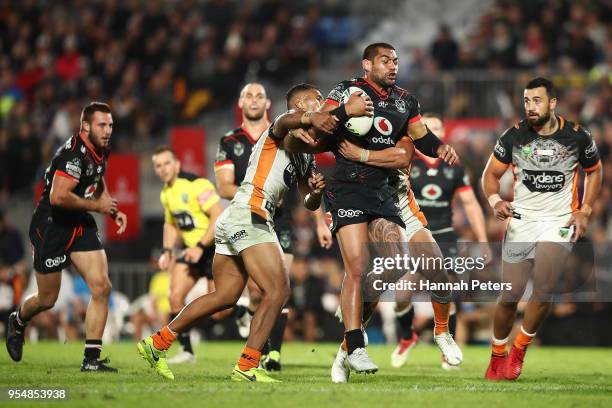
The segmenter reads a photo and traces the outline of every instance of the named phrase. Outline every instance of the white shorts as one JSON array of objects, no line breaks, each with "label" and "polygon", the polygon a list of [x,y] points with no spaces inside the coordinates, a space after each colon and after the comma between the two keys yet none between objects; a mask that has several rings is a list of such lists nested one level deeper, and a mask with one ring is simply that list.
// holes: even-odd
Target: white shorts
[{"label": "white shorts", "polygon": [[529,220],[512,218],[509,223],[505,234],[502,253],[502,257],[503,261],[511,263],[517,263],[524,260],[533,259],[535,255],[536,244],[543,241],[560,243],[570,251],[572,247],[571,241],[574,231],[574,227],[564,228],[570,217],[568,216],[551,220]]},{"label": "white shorts", "polygon": [[420,230],[426,228],[416,215],[412,214],[412,213],[408,216],[403,212],[401,217],[406,226],[405,230],[407,242],[410,242],[414,234]]},{"label": "white shorts", "polygon": [[251,210],[246,206],[239,204],[232,203],[226,208],[218,218],[215,225],[215,253],[233,256],[239,255],[240,252],[248,248],[257,244],[269,242],[280,245],[272,222],[260,223],[253,223]]}]

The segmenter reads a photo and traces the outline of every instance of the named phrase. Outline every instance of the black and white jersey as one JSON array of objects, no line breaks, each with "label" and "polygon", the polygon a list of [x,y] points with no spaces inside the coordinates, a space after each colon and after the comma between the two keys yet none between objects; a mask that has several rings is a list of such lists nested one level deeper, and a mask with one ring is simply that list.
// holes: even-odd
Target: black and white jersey
[{"label": "black and white jersey", "polygon": [[558,117],[559,127],[555,133],[545,136],[540,135],[529,126],[525,119],[504,132],[495,145],[492,159],[511,166],[514,177],[514,199],[512,204],[516,213],[527,219],[548,219],[566,216],[579,208],[578,189],[578,164],[587,172],[596,170],[601,165],[597,147],[590,133],[580,125]]},{"label": "black and white jersey", "polygon": [[225,167],[234,171],[235,178],[234,182],[238,187],[242,183],[248,166],[249,159],[251,155],[253,147],[257,141],[246,131],[241,127],[233,130],[225,134],[220,140],[216,156],[214,167],[215,171]]}]

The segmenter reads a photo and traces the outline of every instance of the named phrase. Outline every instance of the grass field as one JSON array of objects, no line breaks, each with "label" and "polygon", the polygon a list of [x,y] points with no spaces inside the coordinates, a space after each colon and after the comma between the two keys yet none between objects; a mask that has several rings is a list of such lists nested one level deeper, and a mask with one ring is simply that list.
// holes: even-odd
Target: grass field
[{"label": "grass field", "polygon": [[[337,345],[293,343],[283,347],[284,370],[278,377],[284,381],[280,384],[250,384],[229,382],[229,375],[242,346],[238,342],[204,343],[197,346],[198,362],[194,365],[175,366],[175,382],[163,381],[138,357],[134,343],[121,343],[105,346],[103,356],[109,354],[113,366],[121,369],[119,374],[80,373],[78,369],[82,353],[82,345],[78,343],[42,343],[25,345],[23,362],[13,363],[3,349],[0,353],[0,387],[5,395],[0,396],[0,406],[63,406],[114,407],[118,406],[183,408],[190,407],[304,407],[313,408],[322,406],[357,407],[424,406],[516,407],[547,406],[612,406],[612,353],[610,349],[532,348],[527,355],[525,368],[521,379],[514,383],[489,383],[482,379],[488,360],[489,349],[482,347],[464,348],[465,359],[461,371],[449,373],[440,370],[438,349],[420,345],[413,350],[409,363],[402,369],[392,369],[388,361],[392,346],[369,346],[369,353],[382,369],[375,375],[353,375],[349,384],[330,384],[329,371]],[[68,401],[47,403],[8,402],[5,391],[9,388],[67,388],[69,393]]]}]

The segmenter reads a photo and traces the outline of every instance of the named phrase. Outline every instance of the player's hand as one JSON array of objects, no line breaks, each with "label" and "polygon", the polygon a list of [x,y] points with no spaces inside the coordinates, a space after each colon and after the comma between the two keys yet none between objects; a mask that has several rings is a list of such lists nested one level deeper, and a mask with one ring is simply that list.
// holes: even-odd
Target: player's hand
[{"label": "player's hand", "polygon": [[513,216],[513,208],[510,202],[504,201],[503,200],[496,203],[494,209],[494,214],[496,218],[502,221],[506,220],[505,219]]},{"label": "player's hand", "polygon": [[362,148],[361,148],[345,139],[339,143],[339,153],[345,158],[352,161],[360,161],[360,155]]},{"label": "player's hand", "polygon": [[572,238],[572,242],[574,243],[586,233],[587,226],[589,221],[589,216],[581,211],[576,211],[572,213],[570,218],[565,227],[575,226],[575,232]]},{"label": "player's hand", "polygon": [[440,158],[450,165],[452,165],[458,160],[458,156],[455,150],[452,146],[446,144],[442,144],[444,145],[439,146],[436,152],[439,158]]},{"label": "player's hand", "polygon": [[309,177],[308,181],[308,185],[311,191],[311,194],[321,196],[325,188],[325,181],[324,177],[321,173],[317,173],[313,172],[311,176]]},{"label": "player's hand", "polygon": [[345,108],[346,112],[349,117],[361,117],[363,116],[372,117],[374,113],[374,108],[373,103],[371,99],[368,95],[361,91],[351,94],[345,104]]},{"label": "player's hand", "polygon": [[308,113],[311,115],[309,117],[310,125],[317,130],[323,133],[327,134],[331,134],[336,130],[339,121],[336,117],[332,115],[328,112],[323,112],[313,111]]},{"label": "player's hand", "polygon": [[104,214],[110,215],[117,212],[117,208],[118,202],[114,199],[105,191],[104,191],[96,201],[97,203],[97,212]]},{"label": "player's hand", "polygon": [[121,211],[117,211],[112,214],[113,218],[115,222],[118,227],[117,234],[121,235],[126,230],[127,224],[127,215]]},{"label": "player's hand", "polygon": [[331,232],[327,226],[327,225],[322,224],[318,224],[316,228],[317,237],[320,245],[323,248],[327,249],[331,248],[332,244],[333,244],[333,240]]},{"label": "player's hand", "polygon": [[203,254],[204,250],[198,246],[194,247],[185,249],[182,254],[182,255],[186,261],[192,263],[198,263]]},{"label": "player's hand", "polygon": [[165,250],[161,255],[158,260],[158,266],[161,270],[166,271],[168,270],[173,256],[171,251],[170,251]]},{"label": "player's hand", "polygon": [[307,130],[300,128],[296,128],[298,129],[292,129],[288,132],[288,136],[296,139],[300,140],[310,146],[315,145],[316,143],[315,139],[311,136]]}]

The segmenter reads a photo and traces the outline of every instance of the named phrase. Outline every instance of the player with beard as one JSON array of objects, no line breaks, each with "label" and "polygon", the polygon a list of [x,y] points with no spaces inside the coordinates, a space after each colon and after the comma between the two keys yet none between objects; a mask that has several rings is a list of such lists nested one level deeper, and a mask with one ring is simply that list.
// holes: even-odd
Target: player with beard
[{"label": "player with beard", "polygon": [[117,209],[117,202],[109,195],[104,180],[109,154],[108,148],[113,128],[111,110],[107,104],[93,101],[82,110],[80,132],[74,135],[57,151],[44,175],[45,187],[40,201],[32,216],[29,235],[32,246],[38,291],[26,299],[19,309],[10,315],[6,344],[9,355],[15,361],[20,361],[22,357],[25,327],[34,316],[53,307],[58,297],[61,281],[61,271],[72,264],[81,275],[91,291],[91,299],[87,309],[85,321],[86,341],[81,371],[114,372],[118,370],[107,365],[108,359],[100,360],[102,337],[108,315],[108,302],[111,290],[106,255],[101,243],[95,221],[89,213],[91,211],[112,216],[119,228],[118,233],[123,233],[127,225],[127,216]]},{"label": "player with beard", "polygon": [[[602,167],[597,148],[590,133],[586,129],[555,114],[557,103],[556,92],[551,81],[544,78],[535,78],[528,82],[524,90],[525,119],[510,128],[499,138],[482,176],[483,189],[497,219],[508,222],[502,250],[503,267],[502,282],[512,283],[512,290],[503,292],[496,306],[493,325],[492,356],[484,378],[491,380],[515,380],[520,376],[527,348],[550,310],[554,285],[563,280],[560,274],[571,250],[572,243],[585,234],[593,204],[600,191],[602,179]],[[532,295],[527,303],[521,327],[514,340],[510,353],[506,355],[509,336],[515,321],[518,302],[523,295],[529,278],[533,281]],[[500,198],[500,179],[510,166],[515,180],[513,202]],[[581,205],[578,196],[578,165],[586,172],[586,184]]]},{"label": "player with beard", "polygon": [[[249,159],[254,146],[264,132],[270,125],[267,114],[271,104],[263,85],[255,82],[245,85],[240,94],[238,105],[242,112],[242,121],[241,126],[227,133],[221,138],[218,149],[214,168],[219,192],[222,198],[229,200],[233,199],[246,174]],[[291,210],[284,201],[276,210],[274,216],[274,227],[282,249],[286,270],[290,270],[293,259],[293,229],[291,223]],[[271,333],[270,339],[264,346],[262,353],[263,367],[270,371],[277,371],[281,370],[280,355],[288,313],[288,308],[284,307]],[[243,337],[247,338],[250,319],[261,300],[262,292],[250,278],[247,284],[249,295],[249,301],[248,310],[242,306],[237,306],[236,315],[240,333]],[[295,194],[295,188],[291,188],[287,195]]]},{"label": "player with beard", "polygon": [[[368,134],[358,138],[352,138],[349,132],[341,125],[329,141],[337,144],[332,149],[336,156],[336,164],[325,195],[326,208],[332,218],[330,228],[338,240],[346,271],[341,294],[341,311],[345,329],[345,340],[338,355],[346,355],[347,366],[357,372],[373,373],[379,369],[367,355],[362,327],[364,312],[362,289],[368,254],[363,245],[369,242],[368,226],[375,221],[382,219],[387,221],[387,233],[403,241],[405,225],[398,207],[398,187],[389,181],[401,169],[409,167],[412,156],[412,142],[423,153],[431,157],[439,157],[450,164],[454,163],[457,157],[452,147],[444,144],[423,124],[417,99],[407,91],[395,85],[398,68],[398,58],[394,47],[385,43],[375,43],[366,47],[363,53],[362,66],[365,73],[364,77],[341,82],[330,93],[322,110],[331,112],[343,122],[347,117],[340,104],[345,91],[352,87],[358,87],[372,100],[374,107],[374,123]],[[436,325],[435,334],[436,342],[449,362],[457,366],[462,360],[461,352],[448,332],[450,291],[436,291],[431,293]],[[344,140],[351,140],[363,147],[356,159],[346,158],[341,149]],[[421,222],[417,224],[418,229],[410,232],[421,242],[436,244]],[[427,278],[435,282],[449,282],[445,269],[433,269],[427,272]],[[429,245],[436,256],[441,256],[435,245]]]}]

